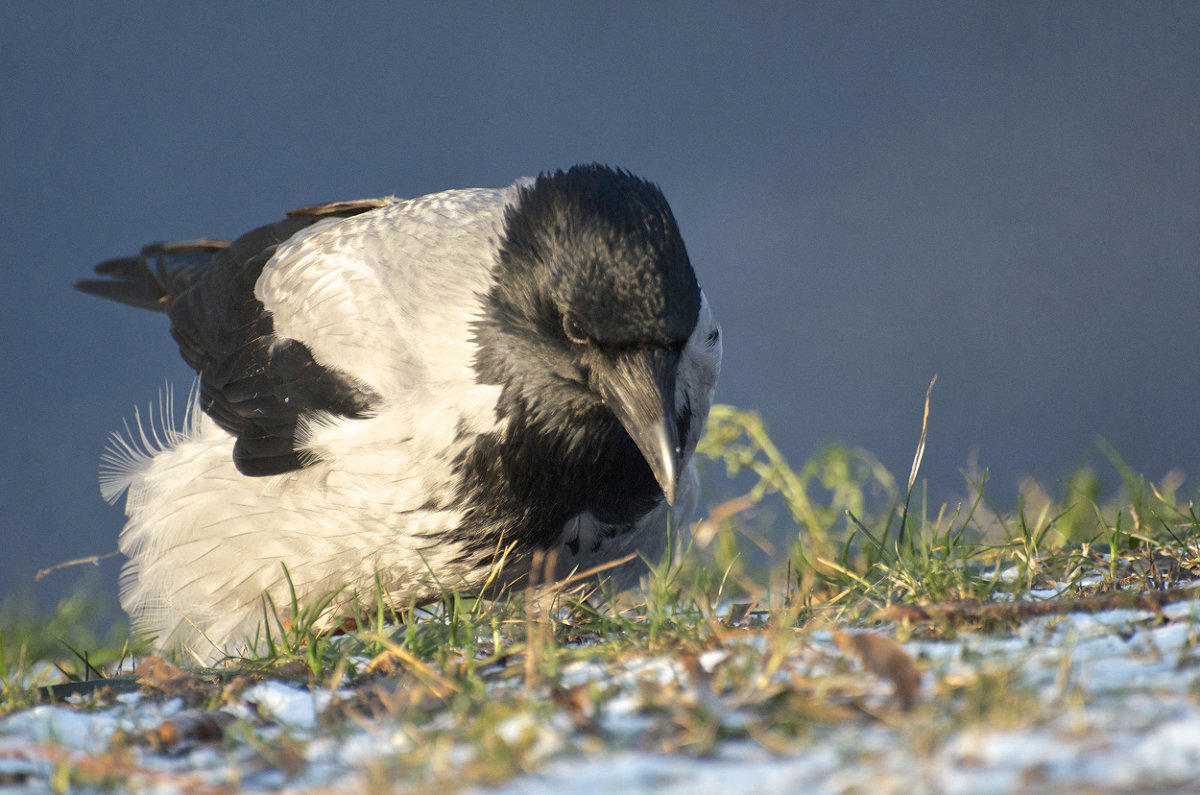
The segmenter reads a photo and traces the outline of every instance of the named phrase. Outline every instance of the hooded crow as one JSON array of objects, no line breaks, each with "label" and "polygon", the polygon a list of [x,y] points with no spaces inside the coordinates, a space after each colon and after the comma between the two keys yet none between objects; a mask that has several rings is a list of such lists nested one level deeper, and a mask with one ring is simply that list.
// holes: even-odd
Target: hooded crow
[{"label": "hooded crow", "polygon": [[658,187],[623,170],[592,164],[519,180],[506,188],[454,190],[417,198],[351,201],[304,208],[239,238],[148,246],[139,256],[101,263],[96,278],[76,285],[85,292],[168,314],[172,336],[199,379],[182,423],[163,418],[114,439],[101,465],[101,492],[112,502],[127,490],[120,600],[137,627],[165,651],[185,651],[202,662],[254,648],[263,628],[265,594],[287,620],[293,593],[301,606],[336,593],[316,626],[328,630],[349,608],[370,608],[380,592],[395,610],[435,600],[448,589],[487,596],[522,582],[538,552],[555,555],[557,578],[630,558],[602,572],[617,588],[629,587],[666,548],[670,528],[685,528],[698,502],[693,454],[710,406],[723,352],[720,333],[696,278],[671,210]]}]

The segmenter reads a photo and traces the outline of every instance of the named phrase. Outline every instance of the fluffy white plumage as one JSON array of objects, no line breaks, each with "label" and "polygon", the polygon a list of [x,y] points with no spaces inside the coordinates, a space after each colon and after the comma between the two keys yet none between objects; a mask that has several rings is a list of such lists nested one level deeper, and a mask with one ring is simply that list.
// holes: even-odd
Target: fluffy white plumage
[{"label": "fluffy white plumage", "polygon": [[[411,200],[385,199],[366,212],[316,221],[280,243],[262,267],[252,292],[273,324],[273,346],[299,340],[319,367],[335,368],[338,377],[374,396],[369,408],[357,415],[315,407],[298,417],[293,443],[303,465],[277,474],[246,476],[235,463],[235,435],[208,416],[195,390],[180,428],[165,422],[156,434],[139,428],[116,442],[103,467],[102,489],[110,501],[126,488],[126,523],[118,545],[129,561],[122,575],[122,601],[138,629],[155,636],[162,649],[184,650],[206,663],[252,645],[263,621],[263,593],[285,610],[293,590],[302,605],[335,590],[339,593],[322,618],[326,629],[350,605],[372,603],[378,581],[399,608],[434,599],[447,587],[476,593],[484,587],[507,540],[481,547],[471,532],[478,507],[465,497],[463,462],[481,438],[504,439],[520,432],[518,415],[503,410],[507,385],[481,377],[480,346],[501,357],[520,358],[519,345],[507,351],[504,333],[484,342],[477,324],[497,312],[492,294],[501,276],[500,255],[516,210],[533,194],[535,181],[526,178],[504,189],[450,191]],[[637,552],[653,560],[664,551],[668,518],[676,528],[686,526],[697,504],[697,484],[691,457],[707,416],[721,361],[721,339],[702,293],[693,328],[678,352],[669,404],[681,419],[674,505],[660,498],[631,522],[602,522],[588,509],[568,515],[551,537],[561,576]],[[528,569],[531,546],[525,543],[506,559],[502,583],[513,583]],[[606,573],[620,586],[630,585],[645,568],[638,559]]]}]

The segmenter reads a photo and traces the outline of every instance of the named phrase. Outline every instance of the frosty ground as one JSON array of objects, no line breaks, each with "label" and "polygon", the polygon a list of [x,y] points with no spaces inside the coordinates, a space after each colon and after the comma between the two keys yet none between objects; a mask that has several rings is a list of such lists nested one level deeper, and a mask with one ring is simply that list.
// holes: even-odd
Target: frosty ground
[{"label": "frosty ground", "polygon": [[866,451],[830,446],[797,470],[786,464],[758,415],[715,405],[700,451],[749,491],[711,509],[686,548],[654,566],[638,592],[547,598],[536,588],[488,603],[449,593],[438,606],[389,615],[382,591],[369,600],[378,615],[355,614],[345,636],[332,638],[312,630],[326,603],[263,611],[271,642],[216,669],[183,669],[119,638],[81,649],[46,640],[80,622],[61,606],[52,625],[0,616],[0,792],[504,792],[778,793],[1200,792],[1200,521],[1176,471],[1151,484],[1106,450],[1122,488],[1106,501],[1094,470],[1076,472],[1057,499],[1032,480],[1023,483],[1015,511],[999,510],[986,494],[986,473],[968,479],[969,495],[958,505],[928,506],[916,485],[924,434],[905,489]]},{"label": "frosty ground", "polygon": [[[159,792],[249,791],[330,792],[414,791],[737,793],[774,792],[1062,792],[1193,791],[1200,787],[1200,704],[1197,605],[1187,600],[1152,610],[1117,609],[1036,617],[1006,631],[971,630],[948,639],[910,637],[896,644],[913,661],[922,679],[910,706],[904,708],[894,673],[856,653],[846,634],[833,630],[785,630],[746,623],[709,637],[703,650],[627,655],[615,661],[582,659],[563,667],[553,682],[529,690],[518,661],[480,672],[492,701],[513,706],[474,737],[451,731],[457,718],[411,701],[403,683],[420,675],[410,670],[335,689],[266,677],[223,686],[218,703],[195,698],[197,684],[144,675],[138,691],[109,696],[71,697],[66,703],[33,705],[0,719],[0,786],[4,792],[129,789]],[[884,624],[869,631],[884,644],[907,630]],[[488,760],[497,755],[515,760],[499,774]]]}]

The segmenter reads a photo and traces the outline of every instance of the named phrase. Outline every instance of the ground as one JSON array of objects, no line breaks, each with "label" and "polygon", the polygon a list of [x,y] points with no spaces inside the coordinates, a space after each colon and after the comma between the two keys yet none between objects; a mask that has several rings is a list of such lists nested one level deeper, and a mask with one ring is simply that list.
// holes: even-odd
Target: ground
[{"label": "ground", "polygon": [[971,483],[970,499],[932,512],[914,492],[920,455],[903,492],[868,453],[831,447],[795,471],[778,455],[758,417],[717,406],[702,451],[749,491],[713,508],[688,545],[652,569],[639,592],[578,596],[512,593],[494,603],[448,595],[441,604],[395,616],[385,610],[334,638],[316,634],[302,604],[275,616],[267,648],[208,670],[157,657],[133,640],[69,640],[79,612],[65,608],[43,623],[0,618],[0,792],[91,791],[218,792],[577,792],[732,793],[785,792],[1183,792],[1200,790],[1200,589],[1200,523],[1176,473],[1150,484],[1108,452],[1122,483],[1119,493],[1102,500],[1094,472],[1077,473],[1058,500],[1030,480],[1013,510],[1002,510],[986,495],[986,474]]}]

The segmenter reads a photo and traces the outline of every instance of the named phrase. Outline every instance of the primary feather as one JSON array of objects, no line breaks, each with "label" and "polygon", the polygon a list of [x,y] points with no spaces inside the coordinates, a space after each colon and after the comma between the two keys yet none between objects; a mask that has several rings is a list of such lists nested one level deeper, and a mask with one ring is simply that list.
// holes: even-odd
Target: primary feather
[{"label": "primary feather", "polygon": [[[230,242],[211,240],[147,247],[141,256],[102,263],[80,289],[131,305],[165,311],[184,359],[199,373],[195,402],[183,427],[117,444],[105,463],[105,497],[128,490],[120,550],[130,559],[122,574],[122,604],[163,650],[183,649],[205,661],[246,648],[263,619],[263,594],[286,612],[293,588],[301,604],[337,590],[322,627],[354,603],[367,607],[381,588],[396,609],[437,598],[446,588],[471,592],[512,586],[527,574],[536,551],[555,553],[560,577],[635,553],[654,560],[665,548],[668,524],[685,527],[697,500],[692,454],[708,411],[722,356],[719,332],[698,285],[670,209],[658,188],[625,172],[592,164],[521,180],[506,188],[450,191],[410,200],[366,200],[306,208]],[[605,572],[619,588],[633,584],[645,567],[639,558]]]}]

